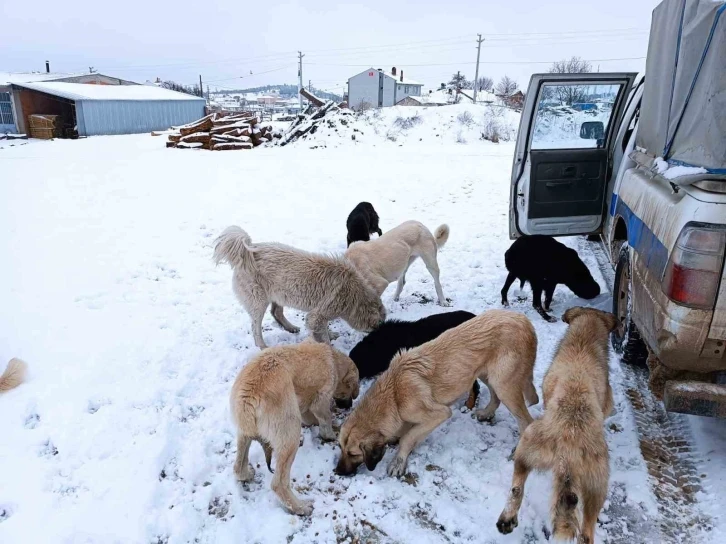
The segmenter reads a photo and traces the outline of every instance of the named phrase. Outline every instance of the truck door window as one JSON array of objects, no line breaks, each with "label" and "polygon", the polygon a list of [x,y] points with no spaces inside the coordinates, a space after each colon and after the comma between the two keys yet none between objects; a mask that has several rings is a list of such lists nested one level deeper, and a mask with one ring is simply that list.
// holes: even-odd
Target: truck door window
[{"label": "truck door window", "polygon": [[622,86],[617,84],[545,83],[541,89],[537,106],[531,144],[532,150],[587,148],[604,148],[614,104]]}]

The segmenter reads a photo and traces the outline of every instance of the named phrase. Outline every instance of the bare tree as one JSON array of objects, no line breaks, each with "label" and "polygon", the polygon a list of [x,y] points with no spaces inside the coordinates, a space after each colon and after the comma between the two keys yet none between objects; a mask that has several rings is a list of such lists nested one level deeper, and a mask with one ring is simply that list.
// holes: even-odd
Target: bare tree
[{"label": "bare tree", "polygon": [[477,85],[479,91],[489,91],[493,88],[494,82],[492,78],[484,76],[478,78]]},{"label": "bare tree", "polygon": [[592,65],[587,61],[578,56],[574,56],[569,59],[562,59],[564,60],[554,62],[548,70],[551,73],[559,73],[563,74],[572,73],[590,73],[592,70]]},{"label": "bare tree", "polygon": [[[567,84],[561,85],[553,85],[545,88],[543,95],[545,99],[555,99],[567,105],[584,101],[587,97],[587,86],[583,86]],[[592,71],[592,66],[588,61],[576,56],[569,58],[554,62],[549,69],[550,73],[572,74],[581,73],[588,73]]]},{"label": "bare tree", "polygon": [[505,75],[494,88],[494,93],[500,96],[507,97],[511,95],[518,89],[518,85],[516,81],[509,77],[510,76]]}]

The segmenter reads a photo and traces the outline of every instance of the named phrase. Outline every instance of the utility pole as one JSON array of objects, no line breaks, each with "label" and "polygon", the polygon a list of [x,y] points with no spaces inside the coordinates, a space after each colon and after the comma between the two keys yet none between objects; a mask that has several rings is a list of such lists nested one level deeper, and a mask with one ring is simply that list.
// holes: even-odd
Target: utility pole
[{"label": "utility pole", "polygon": [[309,79],[308,91],[312,93],[311,79],[310,81]]},{"label": "utility pole", "polygon": [[199,85],[200,97],[204,97],[203,88],[202,77],[203,76],[199,75]]},{"label": "utility pole", "polygon": [[481,36],[481,34],[478,34],[477,45],[477,57],[474,82],[473,97],[474,102],[476,105],[478,87],[480,54],[481,44],[484,40]]},{"label": "utility pole", "polygon": [[300,90],[304,88],[303,82],[302,71],[302,60],[304,56],[303,52],[298,51],[299,62],[298,69],[298,91],[300,110],[302,111],[303,107],[303,100],[302,95],[299,94]]}]

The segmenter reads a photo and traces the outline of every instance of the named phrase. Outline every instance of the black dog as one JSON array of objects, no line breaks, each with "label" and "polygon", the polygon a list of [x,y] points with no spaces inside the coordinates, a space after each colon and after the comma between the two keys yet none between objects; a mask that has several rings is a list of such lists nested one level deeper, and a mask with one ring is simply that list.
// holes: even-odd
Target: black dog
[{"label": "black dog", "polygon": [[[412,322],[396,320],[389,320],[385,321],[362,340],[350,351],[349,356],[358,367],[360,379],[373,377],[387,369],[393,357],[402,349],[411,349],[434,339],[447,330],[455,327],[473,318],[475,314],[465,311],[455,311],[432,315]],[[475,382],[467,404],[468,409],[474,408],[479,391],[479,384]]]},{"label": "black dog", "polygon": [[[508,306],[507,294],[514,280],[519,279],[522,287],[526,281],[530,283],[533,293],[533,306],[546,321],[555,322],[555,318],[547,314],[550,308],[554,291],[557,284],[564,284],[576,295],[585,299],[591,299],[600,295],[600,287],[576,252],[549,236],[539,235],[532,235],[518,238],[505,253],[505,264],[509,274],[501,291],[503,305]],[[545,294],[545,303],[543,309],[541,301],[542,290]]]},{"label": "black dog", "polygon": [[377,233],[380,237],[383,233],[379,227],[379,217],[372,205],[367,202],[360,202],[352,211],[348,216],[346,224],[348,233],[347,236],[347,246],[356,241],[369,241],[371,233]]}]

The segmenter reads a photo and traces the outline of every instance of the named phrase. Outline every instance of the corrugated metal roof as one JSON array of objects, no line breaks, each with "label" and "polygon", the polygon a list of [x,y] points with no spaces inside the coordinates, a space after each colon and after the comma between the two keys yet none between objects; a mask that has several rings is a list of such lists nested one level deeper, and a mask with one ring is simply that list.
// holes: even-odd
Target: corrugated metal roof
[{"label": "corrugated metal roof", "polygon": [[198,101],[207,102],[203,98],[153,86],[141,85],[108,85],[53,82],[37,82],[33,83],[16,83],[18,87],[37,91],[72,100],[96,100],[100,101],[109,100],[134,101]]}]

